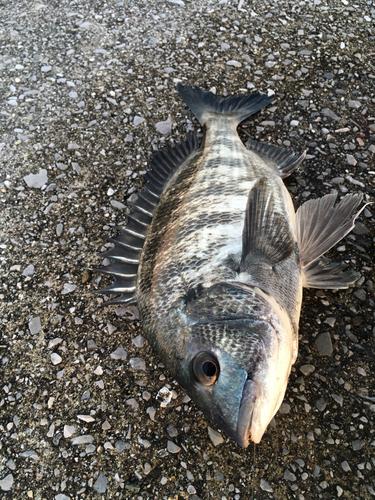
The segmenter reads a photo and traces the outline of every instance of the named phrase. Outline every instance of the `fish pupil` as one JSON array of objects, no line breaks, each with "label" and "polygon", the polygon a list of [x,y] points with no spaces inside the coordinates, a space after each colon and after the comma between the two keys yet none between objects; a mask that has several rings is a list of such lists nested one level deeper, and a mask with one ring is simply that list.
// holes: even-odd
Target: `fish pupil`
[{"label": "fish pupil", "polygon": [[205,376],[206,376],[210,378],[214,376],[215,376],[217,370],[216,366],[213,362],[207,361],[205,361],[202,365],[202,370]]}]

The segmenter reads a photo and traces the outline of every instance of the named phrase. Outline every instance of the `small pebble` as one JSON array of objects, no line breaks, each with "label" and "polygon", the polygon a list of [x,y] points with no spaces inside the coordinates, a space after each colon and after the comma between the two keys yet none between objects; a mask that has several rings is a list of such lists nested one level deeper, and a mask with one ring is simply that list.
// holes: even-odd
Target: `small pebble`
[{"label": "small pebble", "polygon": [[342,469],[346,472],[350,471],[351,469],[347,461],[346,460],[342,462],[341,465]]},{"label": "small pebble", "polygon": [[[120,454],[125,450],[129,450],[131,447],[132,446],[128,443],[127,443],[120,440],[115,442],[115,447],[118,454]],[[113,448],[111,444],[111,449],[113,449]],[[108,449],[109,449],[108,445],[107,448]],[[109,442],[108,444],[110,444]]]},{"label": "small pebble", "polygon": [[23,276],[32,276],[34,273],[35,269],[34,265],[30,264],[30,265],[26,267],[22,273]]},{"label": "small pebble", "polygon": [[352,447],[353,451],[358,451],[362,449],[365,445],[365,442],[362,440],[356,440],[352,442]]},{"label": "small pebble", "polygon": [[102,425],[102,430],[106,431],[110,429],[111,428],[111,424],[106,420]]},{"label": "small pebble", "polygon": [[0,480],[0,489],[4,491],[10,491],[12,488],[14,480],[14,478],[12,474],[9,474]]},{"label": "small pebble", "polygon": [[334,400],[341,406],[343,405],[343,401],[344,401],[342,396],[334,394],[331,395]]},{"label": "small pebble", "polygon": [[354,292],[354,296],[358,298],[359,300],[364,301],[366,300],[367,296],[365,290],[361,289],[359,289]]},{"label": "small pebble", "polygon": [[132,369],[138,371],[139,371],[141,370],[146,371],[146,364],[143,358],[135,357],[129,359],[129,363]]},{"label": "small pebble", "polygon": [[126,405],[131,406],[132,409],[135,410],[139,408],[139,404],[138,403],[134,398],[131,398],[125,401],[125,403]]},{"label": "small pebble", "polygon": [[155,126],[156,130],[160,133],[164,135],[167,135],[171,133],[172,127],[172,121],[168,118],[166,121],[162,121],[157,123]]},{"label": "small pebble", "polygon": [[225,63],[229,66],[237,67],[238,68],[242,67],[242,64],[239,62],[235,60],[230,60]]},{"label": "small pebble", "polygon": [[98,478],[94,484],[93,489],[98,493],[105,493],[107,489],[107,480],[106,476],[102,473],[101,472]]},{"label": "small pebble", "polygon": [[73,435],[75,434],[76,430],[74,426],[65,425],[63,430],[64,438],[69,438]]},{"label": "small pebble", "polygon": [[355,159],[353,155],[347,154],[347,161],[349,165],[354,166],[357,164],[357,160]]},{"label": "small pebble", "polygon": [[349,100],[348,102],[348,106],[351,108],[357,109],[361,107],[361,102],[356,100]]},{"label": "small pebble", "polygon": [[167,428],[167,432],[170,437],[173,438],[177,437],[178,433],[178,432],[174,425],[170,424],[169,424]]},{"label": "small pebble", "polygon": [[294,475],[289,469],[285,469],[287,470],[284,473],[284,479],[288,481],[292,482],[296,481],[297,477],[296,479],[295,473]]},{"label": "small pebble", "polygon": [[41,169],[38,174],[30,174],[24,177],[24,180],[29,188],[40,188],[44,186],[48,181],[47,170],[43,169]]},{"label": "small pebble", "polygon": [[336,318],[334,317],[329,317],[325,319],[324,323],[330,325],[328,326],[334,327],[334,326],[336,322]]},{"label": "small pebble", "polygon": [[180,452],[181,448],[173,442],[169,440],[167,442],[167,449],[169,453],[171,453],[175,454]]},{"label": "small pebble", "polygon": [[322,398],[321,398],[317,400],[316,404],[316,408],[320,411],[324,411],[327,405],[326,401]]},{"label": "small pebble", "polygon": [[151,393],[147,392],[149,391],[145,391],[142,393],[142,397],[145,401],[149,401],[151,397]]},{"label": "small pebble", "polygon": [[28,324],[29,330],[32,335],[34,335],[40,332],[41,330],[41,322],[40,317],[35,317],[31,319]]},{"label": "small pebble", "polygon": [[224,440],[221,434],[215,430],[208,426],[208,434],[212,442],[215,447],[218,446],[224,442]]},{"label": "small pebble", "polygon": [[302,375],[309,375],[315,371],[315,367],[313,365],[309,364],[305,364],[300,367],[300,371],[304,374]]},{"label": "small pebble", "polygon": [[96,375],[101,376],[103,373],[104,372],[102,367],[100,366],[98,366],[93,373]]},{"label": "small pebble", "polygon": [[71,443],[73,445],[90,444],[94,441],[94,437],[91,435],[81,435],[74,438],[72,438]]},{"label": "small pebble", "polygon": [[33,459],[35,461],[39,461],[39,457],[37,453],[33,450],[29,450],[24,452],[23,452],[19,454],[20,457],[29,458]]},{"label": "small pebble", "polygon": [[132,341],[137,347],[142,348],[144,345],[144,337],[141,335],[139,335],[132,339]]},{"label": "small pebble", "polygon": [[145,121],[145,118],[144,118],[140,116],[135,116],[134,119],[134,125],[137,126],[141,124]]},{"label": "small pebble", "polygon": [[63,227],[64,227],[62,223],[58,223],[60,224],[57,224],[56,229],[56,234],[59,238],[60,237],[63,231]]},{"label": "small pebble", "polygon": [[48,349],[52,349],[56,346],[63,342],[63,339],[59,338],[55,338],[55,339],[50,340],[48,344]]},{"label": "small pebble", "polygon": [[51,361],[53,365],[57,365],[61,363],[62,361],[62,357],[56,353],[52,353],[51,356]]},{"label": "small pebble", "polygon": [[151,447],[151,445],[150,441],[149,441],[145,439],[143,439],[138,435],[137,437],[138,443],[142,445],[143,446],[147,449]]},{"label": "small pebble", "polygon": [[60,292],[64,295],[73,292],[77,287],[76,285],[69,283],[65,283],[62,291]]},{"label": "small pebble", "polygon": [[77,415],[77,417],[78,419],[83,421],[87,423],[90,423],[95,421],[95,420],[92,416],[88,415]]},{"label": "small pebble", "polygon": [[120,347],[110,354],[111,359],[118,360],[125,360],[127,357],[127,351],[125,351],[125,349],[121,347]]},{"label": "small pebble", "polygon": [[331,356],[333,351],[333,348],[331,338],[329,333],[328,332],[324,332],[318,336],[316,341],[315,344],[320,354],[324,356]]},{"label": "small pebble", "polygon": [[146,411],[146,412],[149,416],[151,420],[154,420],[155,415],[156,411],[157,410],[153,407],[148,407]]},{"label": "small pebble", "polygon": [[260,488],[264,491],[271,493],[273,493],[273,489],[269,484],[269,483],[262,478],[261,477],[260,484]]}]

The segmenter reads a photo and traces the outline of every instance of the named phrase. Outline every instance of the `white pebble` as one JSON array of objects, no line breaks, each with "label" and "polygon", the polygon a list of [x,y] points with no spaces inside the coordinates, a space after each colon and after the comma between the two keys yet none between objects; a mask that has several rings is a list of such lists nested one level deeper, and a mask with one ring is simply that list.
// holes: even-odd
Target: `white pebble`
[{"label": "white pebble", "polygon": [[63,431],[65,439],[66,438],[70,438],[74,433],[75,435],[76,430],[74,426],[65,425],[64,427],[64,431]]},{"label": "white pebble", "polygon": [[167,445],[167,449],[169,453],[171,453],[175,454],[180,452],[181,448],[173,442],[169,440],[168,439]]},{"label": "white pebble", "polygon": [[24,177],[24,180],[29,188],[40,188],[46,184],[48,180],[47,171],[48,170],[42,169],[41,169],[38,174],[30,174]]},{"label": "white pebble", "polygon": [[92,416],[88,415],[77,415],[77,417],[78,419],[88,423],[96,421],[95,420]]},{"label": "white pebble", "polygon": [[103,373],[103,368],[100,366],[98,366],[94,372],[95,375],[101,376]]},{"label": "white pebble", "polygon": [[22,273],[23,276],[32,276],[34,273],[35,268],[34,265],[30,264],[30,265],[26,267]]},{"label": "white pebble", "polygon": [[41,330],[41,324],[40,317],[35,317],[31,319],[28,324],[29,330],[32,335],[34,335],[40,332]]},{"label": "white pebble", "polygon": [[57,365],[61,363],[62,361],[62,357],[56,353],[52,353],[51,356],[51,361],[53,365]]},{"label": "white pebble", "polygon": [[50,340],[47,347],[48,349],[52,349],[57,345],[61,343],[64,340],[60,338],[57,338]]},{"label": "white pebble", "polygon": [[127,351],[122,347],[120,347],[110,354],[111,359],[118,360],[122,360],[126,359],[127,355]]},{"label": "white pebble", "polygon": [[60,292],[65,295],[66,294],[70,293],[76,289],[77,287],[76,285],[69,283],[65,283],[62,291]]},{"label": "white pebble", "polygon": [[208,433],[211,440],[215,447],[223,443],[224,441],[224,440],[221,434],[210,427],[208,425]]}]

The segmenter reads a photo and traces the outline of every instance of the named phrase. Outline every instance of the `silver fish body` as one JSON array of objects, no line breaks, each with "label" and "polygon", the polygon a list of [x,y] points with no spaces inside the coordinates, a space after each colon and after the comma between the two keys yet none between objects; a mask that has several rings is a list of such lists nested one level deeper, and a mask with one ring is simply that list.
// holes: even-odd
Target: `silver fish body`
[{"label": "silver fish body", "polygon": [[347,287],[358,278],[357,274],[320,257],[353,227],[361,196],[348,196],[334,208],[335,194],[305,205],[295,214],[292,201],[282,179],[301,163],[305,155],[298,156],[287,150],[250,141],[250,149],[245,148],[236,131],[239,122],[270,102],[270,98],[261,94],[224,99],[196,88],[179,86],[178,91],[206,129],[203,143],[199,148],[195,137],[156,157],[146,190],[134,212],[134,221],[115,242],[115,248],[107,253],[116,263],[103,271],[116,276],[116,282],[105,291],[122,294],[118,302],[137,301],[146,337],[170,372],[207,416],[243,447],[248,445],[250,439],[258,443],[281,404],[291,368],[296,359],[298,348],[298,328],[303,286]]}]

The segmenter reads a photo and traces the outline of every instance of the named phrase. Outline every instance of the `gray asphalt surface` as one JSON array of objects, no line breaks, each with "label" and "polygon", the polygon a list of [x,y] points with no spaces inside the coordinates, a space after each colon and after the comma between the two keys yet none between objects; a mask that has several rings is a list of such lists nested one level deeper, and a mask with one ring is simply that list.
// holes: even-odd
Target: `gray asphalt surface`
[{"label": "gray asphalt surface", "polygon": [[21,1],[0,3],[0,269],[0,499],[196,499],[371,499],[375,497],[374,276],[374,207],[369,204],[353,232],[329,253],[332,259],[344,260],[363,275],[354,288],[343,292],[306,290],[300,325],[300,354],[292,372],[284,404],[259,445],[243,450],[212,426],[175,383],[143,338],[136,309],[100,307],[103,299],[92,292],[110,282],[90,271],[103,263],[97,255],[126,220],[127,204],[143,184],[142,175],[152,154],[191,130],[201,133],[200,126],[178,96],[174,86],[180,81],[212,89],[222,96],[259,90],[277,94],[274,103],[239,127],[244,142],[249,137],[309,152],[303,168],[286,180],[296,205],[338,189],[339,194],[362,192],[368,202],[373,200],[375,181],[375,5],[373,1],[189,1]]}]

